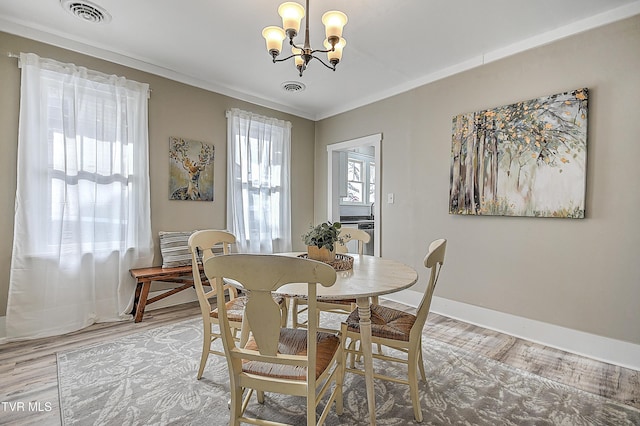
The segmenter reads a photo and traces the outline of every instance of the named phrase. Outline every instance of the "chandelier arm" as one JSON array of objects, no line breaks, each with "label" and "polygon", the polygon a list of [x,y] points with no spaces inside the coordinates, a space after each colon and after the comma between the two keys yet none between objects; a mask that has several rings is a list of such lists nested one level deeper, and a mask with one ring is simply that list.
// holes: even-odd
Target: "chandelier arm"
[{"label": "chandelier arm", "polygon": [[326,53],[335,51],[335,49],[330,49],[326,50],[316,49],[317,50],[312,50],[311,53],[312,55],[316,53]]},{"label": "chandelier arm", "polygon": [[322,63],[323,65],[329,69],[334,71],[336,70],[335,65],[333,66],[331,66],[325,63],[323,60],[316,56],[312,55],[311,58],[315,59]]},{"label": "chandelier arm", "polygon": [[291,46],[295,48],[303,50],[304,48],[304,46],[300,46],[296,44],[293,40],[294,39],[290,39],[290,46]]},{"label": "chandelier arm", "polygon": [[279,59],[275,59],[274,57],[273,61],[274,63],[279,62],[283,62],[288,60],[294,57],[299,56],[303,56],[299,54],[293,54],[285,58]]}]

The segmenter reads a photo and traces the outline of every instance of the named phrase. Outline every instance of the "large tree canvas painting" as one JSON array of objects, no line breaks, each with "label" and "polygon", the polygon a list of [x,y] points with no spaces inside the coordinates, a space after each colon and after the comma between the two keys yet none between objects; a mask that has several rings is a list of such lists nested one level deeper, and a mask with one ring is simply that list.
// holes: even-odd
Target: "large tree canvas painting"
[{"label": "large tree canvas painting", "polygon": [[586,178],[588,89],[584,88],[521,102],[496,108],[458,115],[453,118],[450,181],[450,195],[449,210],[450,214],[584,218]]},{"label": "large tree canvas painting", "polygon": [[170,165],[169,190],[170,198],[172,200],[213,201],[214,197],[214,170],[213,166],[214,156],[214,146],[206,143],[179,138],[171,137],[169,153]]}]

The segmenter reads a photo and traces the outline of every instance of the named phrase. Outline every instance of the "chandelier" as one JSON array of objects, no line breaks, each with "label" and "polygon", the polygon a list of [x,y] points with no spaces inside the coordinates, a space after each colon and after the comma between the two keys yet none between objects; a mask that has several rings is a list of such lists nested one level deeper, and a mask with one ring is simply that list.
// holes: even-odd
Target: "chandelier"
[{"label": "chandelier", "polygon": [[[297,2],[285,2],[279,6],[278,13],[282,17],[283,27],[271,26],[264,28],[262,34],[266,41],[267,50],[272,57],[273,63],[286,61],[294,57],[295,65],[301,77],[312,59],[316,59],[329,69],[335,70],[342,57],[342,52],[346,42],[342,35],[342,31],[347,22],[347,17],[344,13],[337,11],[328,11],[322,16],[326,37],[323,44],[325,49],[311,49],[309,39],[309,0],[306,0],[305,40],[302,46],[297,45],[294,40],[300,29],[301,20],[305,15],[305,9]],[[284,59],[277,59],[282,49],[282,43],[285,37],[289,38],[292,54]],[[328,64],[318,57],[316,53],[327,53]]]}]

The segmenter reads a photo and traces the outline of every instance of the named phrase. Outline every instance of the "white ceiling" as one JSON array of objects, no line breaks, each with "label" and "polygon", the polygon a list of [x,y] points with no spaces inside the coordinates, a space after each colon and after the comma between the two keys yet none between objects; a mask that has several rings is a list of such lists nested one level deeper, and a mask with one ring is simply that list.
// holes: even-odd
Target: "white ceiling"
[{"label": "white ceiling", "polygon": [[[640,13],[640,0],[310,0],[310,29],[312,49],[321,47],[324,30],[320,18],[325,11],[335,9],[343,11],[350,18],[343,35],[347,42],[342,61],[334,73],[314,60],[303,77],[299,77],[291,60],[273,65],[260,32],[267,25],[282,25],[276,10],[281,1],[231,0],[91,0],[111,13],[111,22],[102,24],[85,22],[64,10],[58,0],[0,0],[0,30],[112,61],[237,98],[314,120],[325,118],[387,97],[464,70],[592,28]],[[280,86],[286,81],[301,81],[306,87],[305,92],[287,93]]]}]

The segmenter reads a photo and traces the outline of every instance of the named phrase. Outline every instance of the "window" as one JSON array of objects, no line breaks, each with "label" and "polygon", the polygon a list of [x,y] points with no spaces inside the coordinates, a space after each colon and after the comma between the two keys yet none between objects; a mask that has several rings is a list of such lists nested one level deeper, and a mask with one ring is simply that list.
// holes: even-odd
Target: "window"
[{"label": "window", "polygon": [[358,205],[367,205],[375,202],[375,163],[373,157],[353,152],[349,152],[346,162],[346,175],[347,195],[341,199],[341,204]]},{"label": "window", "polygon": [[236,236],[238,249],[242,252],[255,253],[274,253],[291,251],[290,167],[291,123],[233,109],[227,112],[228,128],[228,155],[227,228]]},{"label": "window", "polygon": [[347,201],[355,203],[360,203],[364,202],[364,196],[363,192],[364,186],[364,173],[362,160],[360,161],[349,158],[347,161]]},{"label": "window", "polygon": [[375,198],[375,163],[370,161],[369,166],[369,171],[368,175],[369,179],[369,203],[373,203],[376,201]]},{"label": "window", "polygon": [[[48,172],[49,186],[46,192],[48,200],[48,214],[40,219],[49,221],[48,243],[54,249],[60,241],[64,251],[85,252],[119,249],[126,239],[129,220],[126,210],[131,192],[138,190],[132,186],[136,175],[133,162],[133,143],[116,130],[117,107],[104,99],[107,94],[99,90],[88,89],[83,98],[83,103],[93,107],[73,112],[74,100],[62,96],[62,102],[55,96],[49,96],[47,120],[48,148],[50,167]],[[69,135],[69,122],[65,126],[64,119],[76,113],[77,117],[74,123],[73,135]],[[59,239],[60,229],[64,238]]]},{"label": "window", "polygon": [[77,330],[93,323],[129,319],[135,291],[135,283],[128,272],[132,268],[150,265],[153,259],[153,240],[151,234],[148,167],[148,85],[25,53],[20,55],[21,81],[15,226],[6,325],[9,338],[32,338],[50,336]]}]

